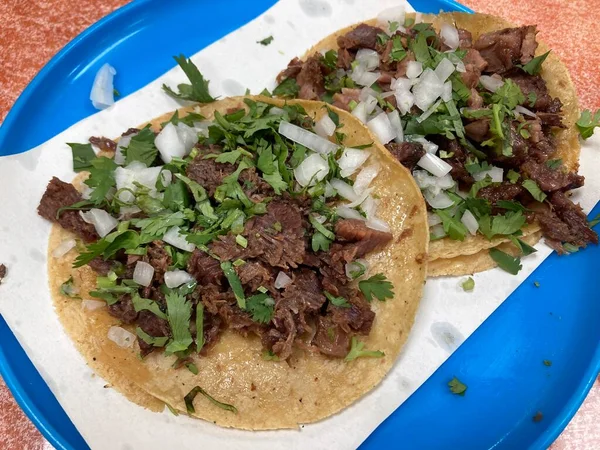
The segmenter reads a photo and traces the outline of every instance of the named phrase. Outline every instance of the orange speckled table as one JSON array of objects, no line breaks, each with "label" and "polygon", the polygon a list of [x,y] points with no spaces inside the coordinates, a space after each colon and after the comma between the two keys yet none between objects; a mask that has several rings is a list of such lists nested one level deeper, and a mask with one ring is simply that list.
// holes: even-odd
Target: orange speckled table
[{"label": "orange speckled table", "polygon": [[[5,118],[11,106],[27,84],[50,58],[80,32],[99,19],[128,1],[122,0],[78,0],[75,6],[66,0],[1,0],[0,5],[0,106],[0,122]],[[582,108],[600,108],[600,42],[594,38],[600,16],[595,0],[479,0],[462,0],[462,3],[477,11],[500,15],[516,23],[536,23],[540,32],[539,36],[553,48],[567,64],[577,88]],[[51,448],[19,408],[0,378],[0,450],[35,450]],[[552,450],[586,450],[600,447],[600,382],[598,379],[590,394],[577,414],[560,437],[552,446]]]}]

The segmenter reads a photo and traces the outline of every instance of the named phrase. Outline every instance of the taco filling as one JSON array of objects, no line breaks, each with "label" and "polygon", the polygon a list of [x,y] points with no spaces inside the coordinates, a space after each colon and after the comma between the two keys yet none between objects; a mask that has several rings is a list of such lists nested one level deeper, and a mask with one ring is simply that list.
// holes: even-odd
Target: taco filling
[{"label": "taco filling", "polygon": [[[116,151],[115,159],[95,155],[91,144],[72,144],[74,171],[90,171],[82,194],[71,184],[52,178],[38,208],[39,214],[75,234],[83,247],[73,267],[88,265],[98,273],[97,289],[89,295],[106,302],[109,313],[134,330],[142,357],[160,349],[178,356],[183,365],[190,352],[208,353],[227,327],[243,335],[260,335],[265,352],[273,358],[288,359],[295,347],[311,348],[333,358],[349,358],[359,343],[357,337],[369,335],[375,318],[370,303],[393,297],[393,286],[382,273],[370,274],[364,256],[387,245],[393,238],[386,223],[377,217],[378,200],[372,196],[370,185],[378,170],[369,164],[370,148],[344,148],[312,133],[313,122],[300,105],[275,106],[246,99],[249,110],[232,110],[209,123],[196,113],[179,120],[177,113],[156,134],[149,126],[124,132],[117,145],[107,138],[90,138],[90,142],[107,151]],[[337,114],[330,110],[328,116],[337,121]]]},{"label": "taco filling", "polygon": [[[539,54],[535,26],[514,27],[484,32],[477,36],[468,29],[470,24],[484,24],[489,16],[452,14],[425,17],[422,24],[398,9],[382,13],[378,19],[342,31],[318,44],[304,61],[295,57],[279,75],[274,95],[323,100],[351,112],[371,129],[390,152],[411,171],[427,202],[431,239],[462,240],[478,235],[490,240],[501,238],[512,241],[517,248],[530,247],[521,240],[525,230],[540,227],[547,243],[561,254],[599,241],[597,234],[590,229],[583,211],[568,197],[568,191],[583,186],[584,178],[577,174],[578,142],[560,136],[573,132],[575,125],[570,114],[576,106],[576,99],[567,98],[568,109],[557,96],[551,96],[546,82],[553,72],[542,70],[548,53]],[[563,94],[568,97],[567,78]],[[464,28],[456,25],[455,18],[463,23]]]}]

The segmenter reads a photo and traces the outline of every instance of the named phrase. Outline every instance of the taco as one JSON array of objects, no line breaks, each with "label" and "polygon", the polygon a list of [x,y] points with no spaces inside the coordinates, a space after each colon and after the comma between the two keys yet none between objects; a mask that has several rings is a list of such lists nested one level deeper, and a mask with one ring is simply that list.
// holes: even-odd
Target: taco
[{"label": "taco", "polygon": [[577,174],[580,147],[575,123],[579,114],[576,93],[565,65],[543,44],[536,41],[536,26],[515,27],[501,18],[483,14],[447,13],[417,16],[397,8],[383,13],[377,18],[343,29],[327,37],[310,49],[302,59],[294,58],[278,77],[277,96],[322,100],[349,111],[366,124],[393,155],[412,172],[428,204],[431,239],[429,258],[433,275],[461,275],[494,267],[498,261],[488,249],[499,246],[516,248],[522,255],[533,250],[521,242],[524,237],[535,244],[542,234],[547,243],[561,254],[599,240],[589,227],[581,208],[569,199],[568,192],[583,185],[583,177]]},{"label": "taco", "polygon": [[[96,156],[90,144],[72,144],[74,169],[80,173],[71,185],[53,178],[39,205],[38,214],[54,222],[49,243],[49,279],[56,310],[64,327],[90,366],[129,399],[154,410],[163,405],[222,426],[254,430],[290,428],[325,418],[347,406],[375,387],[392,367],[411,329],[425,280],[428,233],[425,203],[410,173],[379,144],[369,130],[347,112],[317,102],[276,100],[264,97],[238,97],[176,111],[139,128],[128,130],[117,142],[104,138],[89,138],[102,152]],[[336,141],[324,139],[310,130],[325,114],[335,123]]]}]

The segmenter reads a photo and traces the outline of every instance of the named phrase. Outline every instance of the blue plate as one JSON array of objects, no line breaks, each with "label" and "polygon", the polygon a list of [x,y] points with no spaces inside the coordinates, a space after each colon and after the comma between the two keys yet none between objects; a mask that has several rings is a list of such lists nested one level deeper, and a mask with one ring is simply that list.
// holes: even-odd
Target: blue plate
[{"label": "blue plate", "polygon": [[[447,448],[482,449],[547,448],[567,424],[589,391],[600,369],[600,329],[597,325],[600,309],[597,297],[600,286],[594,263],[600,261],[600,248],[594,247],[566,257],[550,256],[432,376],[365,441],[363,448],[397,447],[425,449]],[[257,16],[274,4],[275,0],[231,1],[179,0],[176,4],[157,0],[138,0],[122,8],[94,25],[76,38],[49,62],[21,95],[0,129],[0,156],[22,152],[45,141],[81,119],[94,113],[87,96],[94,76],[103,62],[110,61],[119,72],[116,87],[123,96],[133,92],[173,67],[171,55],[182,53],[191,55]],[[0,316],[0,372],[19,404],[48,440],[58,449],[84,449],[88,447],[25,354],[4,320]],[[447,0],[412,0],[413,7],[421,12],[456,11],[471,12],[468,8]],[[469,385],[465,397],[451,395],[446,384],[454,375]],[[211,18],[202,22],[202,33],[198,31],[198,17]],[[542,421],[534,422],[533,417],[539,410],[543,415]],[[544,366],[542,360],[552,360],[552,367]],[[600,213],[598,204],[591,216]],[[172,30],[165,29],[165,24],[172,24]]]}]

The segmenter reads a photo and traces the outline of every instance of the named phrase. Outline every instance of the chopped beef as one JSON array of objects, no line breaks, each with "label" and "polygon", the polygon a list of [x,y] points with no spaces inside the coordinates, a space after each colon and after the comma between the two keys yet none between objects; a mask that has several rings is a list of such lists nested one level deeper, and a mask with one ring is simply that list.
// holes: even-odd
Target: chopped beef
[{"label": "chopped beef", "polygon": [[481,56],[486,60],[488,64],[484,71],[490,73],[503,73],[508,71],[513,68],[517,64],[525,64],[531,60],[537,46],[535,39],[536,30],[534,26],[523,26],[525,27],[509,28],[483,34],[474,42],[473,47],[480,52]]},{"label": "chopped beef", "polygon": [[483,142],[489,138],[490,120],[486,118],[487,119],[480,119],[470,123],[464,126],[466,135],[472,140],[479,143]]},{"label": "chopped beef", "polygon": [[473,44],[472,39],[472,33],[469,31],[465,29],[458,28],[457,31],[458,31],[459,39],[459,48],[462,49],[466,49],[471,48]]},{"label": "chopped beef", "polygon": [[239,277],[242,284],[243,285],[248,287],[250,292],[254,292],[261,286],[266,288],[273,284],[276,275],[264,265],[259,262],[254,262],[250,261],[240,266],[235,269]]},{"label": "chopped beef", "polygon": [[366,48],[376,50],[378,41],[378,35],[385,32],[381,28],[375,27],[365,24],[360,24],[360,25],[343,36],[338,37],[337,42],[338,46],[342,49],[353,50],[357,50],[362,48]]},{"label": "chopped beef", "polygon": [[406,55],[397,65],[396,77],[398,78],[407,76],[406,75],[407,68],[409,62],[413,62],[416,60],[413,52],[409,50]]},{"label": "chopped beef", "polygon": [[117,146],[116,142],[108,138],[102,137],[90,137],[89,140],[90,143],[96,146],[102,151],[115,151]]},{"label": "chopped beef", "polygon": [[512,168],[516,169],[527,159],[529,152],[529,142],[522,136],[518,130],[519,126],[519,122],[512,122],[510,125],[510,135],[511,153],[509,157],[500,152],[492,150],[488,154],[491,162],[496,165],[507,168]]},{"label": "chopped beef", "polygon": [[564,172],[561,168],[551,169],[545,162],[540,163],[533,160],[529,160],[521,166],[521,172],[526,176],[536,182],[542,191],[546,192],[563,191],[563,192],[583,186],[584,182],[584,177],[574,172]]},{"label": "chopped beef", "polygon": [[208,285],[212,284],[217,285],[223,285],[224,274],[221,269],[219,261],[201,250],[195,249],[188,260],[187,265],[187,271],[202,285]]},{"label": "chopped beef", "polygon": [[63,182],[54,176],[49,183],[38,207],[38,214],[51,222],[55,222],[65,229],[75,234],[86,242],[92,242],[98,240],[99,237],[93,225],[85,222],[82,218],[77,210],[63,210],[57,220],[57,214],[60,208],[67,207],[83,200],[81,195],[72,184]]},{"label": "chopped beef", "polygon": [[[558,112],[558,111],[548,111],[551,106],[555,109],[558,105],[559,112],[562,106],[560,100],[554,99],[549,95],[546,83],[540,75],[530,75],[521,71],[512,71],[506,76],[518,85],[526,99],[525,106],[538,111]],[[530,100],[531,95],[535,95],[535,102],[532,107]]]},{"label": "chopped beef", "polygon": [[351,306],[350,308],[344,307],[339,307],[335,306],[330,303],[328,307],[328,312],[331,312],[333,322],[340,326],[341,329],[348,333],[354,332],[360,334],[367,335],[370,331],[376,314],[372,311],[368,302],[360,297],[356,296],[348,299]]},{"label": "chopped beef", "polygon": [[113,304],[108,306],[108,313],[117,318],[126,324],[130,324],[135,322],[138,317],[138,313],[136,312],[132,302],[131,295],[127,294],[119,296],[119,301]]},{"label": "chopped beef", "polygon": [[221,185],[225,177],[231,174],[235,171],[235,167],[231,164],[227,163],[217,163],[214,158],[210,158],[204,159],[204,154],[199,154],[195,159],[188,164],[186,171],[187,177],[198,183],[205,188],[210,196],[214,196],[217,187]]},{"label": "chopped beef", "polygon": [[359,104],[360,100],[359,98],[361,91],[360,89],[346,88],[342,88],[341,93],[335,93],[333,96],[333,105],[341,109],[348,111],[350,111],[350,102],[354,101]]},{"label": "chopped beef", "polygon": [[357,219],[342,219],[337,222],[335,226],[335,231],[336,237],[341,238],[341,240],[355,243],[357,249],[356,256],[361,257],[370,252],[379,249],[393,239],[392,233],[372,229],[367,227],[365,222]]},{"label": "chopped beef", "polygon": [[562,118],[561,115],[557,113],[537,112],[537,116],[541,122],[545,126],[562,128],[566,128],[562,122]]},{"label": "chopped beef", "polygon": [[498,185],[487,186],[480,189],[477,194],[477,198],[483,198],[494,204],[500,200],[504,200],[506,201],[513,200],[525,192],[523,187],[518,184],[513,184],[506,181]]},{"label": "chopped beef", "polygon": [[299,98],[309,100],[319,100],[320,96],[325,93],[324,84],[324,76],[322,70],[321,60],[322,56],[319,54],[315,54],[309,58],[303,65],[301,70],[296,78],[297,83],[300,88],[298,96]]},{"label": "chopped beef", "polygon": [[378,51],[380,54],[380,61],[379,68],[380,70],[391,71],[397,63],[391,59],[391,55],[393,48],[393,39],[389,39],[383,47],[382,51]]},{"label": "chopped beef", "polygon": [[251,167],[242,171],[239,177],[239,180],[246,195],[254,202],[262,202],[265,197],[272,196],[274,195],[274,190],[269,184],[260,177],[254,167]]},{"label": "chopped beef", "polygon": [[3,279],[6,277],[7,269],[5,265],[6,264],[0,264],[0,284],[1,284]]},{"label": "chopped beef", "polygon": [[452,166],[450,174],[454,180],[458,182],[461,188],[467,190],[475,183],[475,180],[465,167],[465,163],[467,159],[467,152],[457,140],[452,140],[440,135],[433,135],[427,138],[438,145],[440,150],[444,150],[453,156],[444,160]]},{"label": "chopped beef", "polygon": [[219,316],[204,312],[203,330],[204,332],[204,344],[202,348],[200,354],[205,357],[208,353],[208,352],[216,343],[223,329],[223,322]]},{"label": "chopped beef", "polygon": [[153,241],[147,248],[147,261],[155,270],[153,279],[162,284],[164,279],[164,274],[172,263],[171,258],[165,249],[162,241]]},{"label": "chopped beef", "polygon": [[107,276],[110,271],[113,270],[113,265],[112,261],[107,261],[100,257],[95,257],[97,258],[92,259],[88,264],[97,274],[103,276]]},{"label": "chopped beef", "polygon": [[461,75],[462,80],[468,88],[475,88],[479,81],[482,71],[486,68],[487,64],[486,60],[482,58],[481,54],[476,49],[469,48],[463,60],[465,67],[465,71]]},{"label": "chopped beef", "polygon": [[341,358],[347,356],[350,346],[350,334],[346,332],[332,320],[331,316],[319,316],[316,325],[316,333],[311,343],[316,346],[320,352],[326,355]]},{"label": "chopped beef", "polygon": [[[146,310],[141,310],[137,319],[137,324],[144,332],[153,337],[159,337],[170,336],[170,327],[167,321]],[[140,347],[142,357],[143,357],[152,352],[155,348],[155,347],[143,341],[142,339],[138,338],[138,343]]]},{"label": "chopped beef", "polygon": [[357,256],[357,246],[353,244],[346,244],[334,243],[328,253],[322,252],[319,256],[320,262],[316,265],[324,277],[323,284],[328,286],[327,289],[334,295],[339,296],[339,287],[348,283],[348,279],[345,273],[345,265],[354,260]]},{"label": "chopped beef", "polygon": [[385,145],[385,146],[396,159],[411,171],[416,167],[417,163],[426,153],[422,144],[414,142],[403,142],[399,143],[391,142]]},{"label": "chopped beef", "polygon": [[288,78],[296,78],[300,72],[303,66],[304,62],[296,57],[292,59],[288,65],[288,67],[278,74],[277,79],[277,83],[281,83],[284,80]]},{"label": "chopped beef", "polygon": [[354,55],[347,50],[348,49],[340,48],[338,52],[337,65],[337,67],[345,70],[349,70],[354,59]]},{"label": "chopped beef", "polygon": [[479,93],[475,88],[471,88],[469,99],[467,101],[467,106],[470,108],[475,109],[479,109],[483,107],[484,103],[482,96]]}]

